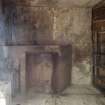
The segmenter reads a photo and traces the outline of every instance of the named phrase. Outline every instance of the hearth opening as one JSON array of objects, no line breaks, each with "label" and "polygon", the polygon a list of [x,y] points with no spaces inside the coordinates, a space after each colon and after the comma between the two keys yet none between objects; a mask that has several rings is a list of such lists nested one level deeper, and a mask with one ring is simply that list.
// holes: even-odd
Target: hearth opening
[{"label": "hearth opening", "polygon": [[56,93],[60,92],[66,88],[68,85],[69,87],[70,81],[70,71],[67,67],[67,64],[66,59],[64,62],[64,58],[65,58],[63,54],[59,54],[58,52],[33,52],[35,53],[31,52],[32,53],[28,52],[30,53],[26,53],[26,91],[40,92],[49,93]]},{"label": "hearth opening", "polygon": [[[42,52],[44,53],[27,53],[26,56],[26,67],[27,65],[26,70],[26,86],[27,90],[32,90],[36,92],[51,92],[55,90],[56,89],[52,89],[55,87],[53,86],[52,86],[52,82],[54,79],[53,80],[54,76],[53,74],[54,70],[55,68],[56,70],[56,65],[54,65],[56,61],[58,54],[56,53]],[[54,82],[53,84],[54,86]]]}]

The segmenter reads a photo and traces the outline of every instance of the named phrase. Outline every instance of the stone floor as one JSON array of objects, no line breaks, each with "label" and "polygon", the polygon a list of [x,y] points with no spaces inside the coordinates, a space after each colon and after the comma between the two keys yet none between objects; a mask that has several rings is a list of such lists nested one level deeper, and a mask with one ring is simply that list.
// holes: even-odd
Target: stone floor
[{"label": "stone floor", "polygon": [[74,86],[76,85],[72,86],[65,90],[62,94],[54,95],[50,94],[49,96],[49,94],[45,94],[32,92],[29,93],[25,96],[19,96],[14,99],[12,105],[18,105],[16,104],[23,105],[105,105],[105,97],[97,90],[91,86],[76,86],[78,85]]}]

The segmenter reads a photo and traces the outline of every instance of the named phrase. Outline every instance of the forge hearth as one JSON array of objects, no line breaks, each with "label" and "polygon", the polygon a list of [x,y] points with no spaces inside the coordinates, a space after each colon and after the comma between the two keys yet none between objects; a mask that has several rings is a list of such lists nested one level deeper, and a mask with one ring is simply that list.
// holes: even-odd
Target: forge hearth
[{"label": "forge hearth", "polygon": [[[72,58],[72,49],[70,45],[64,46],[52,45],[45,45],[41,46],[37,45],[39,46],[11,46],[9,47],[10,51],[10,54],[16,65],[15,69],[19,71],[19,73],[16,73],[16,75],[19,74],[18,76],[19,78],[19,83],[16,83],[14,80],[16,79],[13,79],[13,82],[15,82],[14,90],[19,89],[17,90],[21,90],[21,93],[25,93],[28,91],[33,90],[36,92],[45,92],[49,93],[53,92],[55,93],[63,91],[64,89],[70,85],[71,77]],[[15,77],[15,73],[14,75],[14,77]]]}]

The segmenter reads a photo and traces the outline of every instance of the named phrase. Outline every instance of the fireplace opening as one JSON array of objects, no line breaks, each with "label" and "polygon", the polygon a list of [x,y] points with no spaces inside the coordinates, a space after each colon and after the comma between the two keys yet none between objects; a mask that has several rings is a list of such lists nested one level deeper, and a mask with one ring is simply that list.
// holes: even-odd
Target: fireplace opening
[{"label": "fireplace opening", "polygon": [[26,67],[27,65],[26,69],[27,67],[26,74],[26,78],[27,90],[33,90],[37,92],[51,92],[52,90],[51,84],[52,84],[53,64],[53,58],[52,60],[53,55],[50,53],[27,53],[26,58]]},{"label": "fireplace opening", "polygon": [[67,58],[67,53],[66,56],[62,53],[60,54],[57,52],[30,52],[32,53],[28,52],[30,53],[26,53],[26,91],[42,92],[47,93],[57,93],[63,91],[66,87],[70,85],[70,70],[69,66],[67,59],[64,58]]}]

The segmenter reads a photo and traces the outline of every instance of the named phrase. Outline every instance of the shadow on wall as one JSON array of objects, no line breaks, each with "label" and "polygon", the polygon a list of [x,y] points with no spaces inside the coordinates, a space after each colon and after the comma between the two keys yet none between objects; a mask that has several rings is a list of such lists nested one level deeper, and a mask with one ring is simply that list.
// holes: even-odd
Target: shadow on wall
[{"label": "shadow on wall", "polygon": [[57,58],[59,57],[56,55],[54,55],[53,59],[53,63],[54,67],[53,65],[53,71],[52,84],[52,88],[54,92],[54,93],[58,93],[62,91],[66,88],[71,84],[71,77],[72,73],[71,75],[72,71],[72,45],[69,45],[65,46],[61,46],[61,49],[62,57]]},{"label": "shadow on wall", "polygon": [[[2,14],[3,14],[5,19],[4,20],[4,28],[6,28],[7,29],[3,32],[7,32],[4,36],[0,35],[1,37],[1,38],[5,36],[4,41],[3,39],[4,43],[6,40],[6,44],[10,43],[17,44],[35,44],[33,45],[40,44],[52,44],[53,42],[52,29],[53,31],[53,14],[51,10],[47,7],[41,7],[43,8],[28,5],[27,8],[22,3],[18,5],[18,0],[15,1],[15,2],[12,0],[6,1],[8,0],[4,0],[3,2],[2,0]],[[19,1],[20,3],[20,0]]]}]

